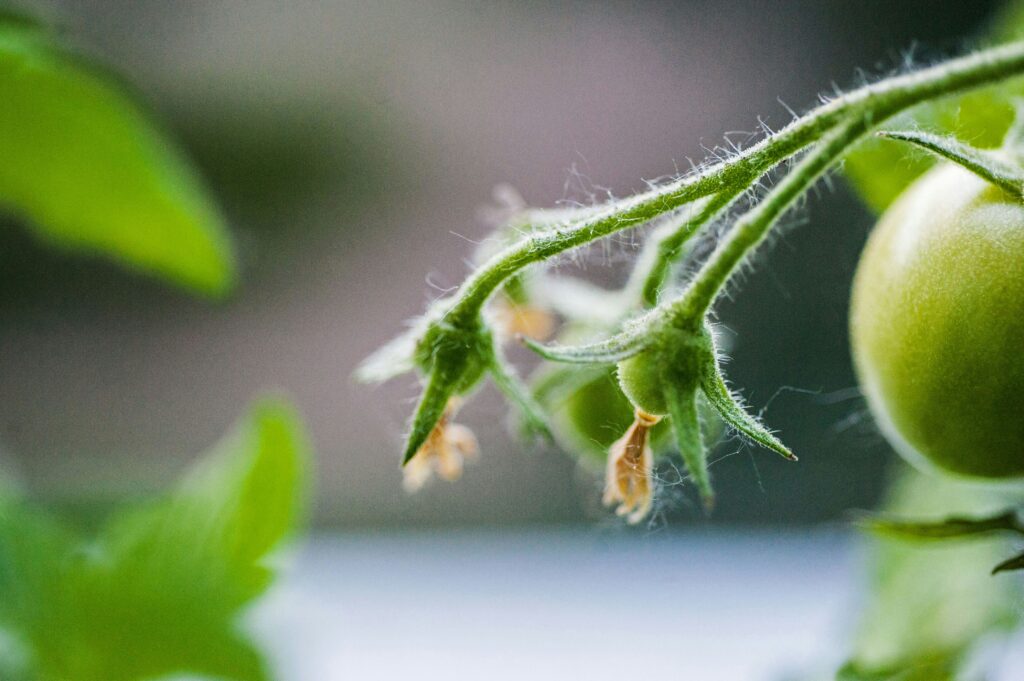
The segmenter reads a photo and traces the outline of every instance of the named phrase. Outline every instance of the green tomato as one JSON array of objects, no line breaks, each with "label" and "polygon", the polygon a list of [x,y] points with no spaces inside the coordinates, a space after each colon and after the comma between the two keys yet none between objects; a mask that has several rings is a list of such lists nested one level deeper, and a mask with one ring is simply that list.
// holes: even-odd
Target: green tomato
[{"label": "green tomato", "polygon": [[[561,408],[555,411],[554,426],[556,431],[573,451],[585,455],[590,460],[603,466],[608,451],[613,442],[621,438],[634,419],[633,406],[620,389],[615,379],[614,370],[610,368],[601,368],[590,380],[580,385],[561,400]],[[671,446],[670,430],[668,421],[663,421],[654,427],[651,435],[650,442],[655,452],[662,452]]]},{"label": "green tomato", "polygon": [[853,354],[864,393],[882,432],[904,457],[916,464],[928,463],[955,474],[992,479],[1024,476],[1024,204],[959,166],[943,163],[915,182],[881,218],[861,258],[853,288],[851,327]]},{"label": "green tomato", "polygon": [[620,387],[631,403],[651,415],[665,415],[668,411],[663,385],[665,368],[662,359],[655,350],[646,350],[619,363],[617,370]]},{"label": "green tomato", "polygon": [[659,340],[635,355],[620,362],[616,367],[620,386],[623,392],[636,407],[652,415],[665,416],[669,411],[666,389],[672,385],[676,390],[696,392],[699,388],[701,375],[714,360],[714,341],[709,328],[705,326],[693,331],[669,327],[651,333]]},{"label": "green tomato", "polygon": [[[546,386],[537,397],[548,410],[552,426],[561,445],[589,465],[603,468],[610,446],[622,437],[634,419],[634,406],[621,390],[614,367],[597,367],[584,373],[580,381],[563,381],[556,368],[549,376],[557,380],[558,384],[555,389],[548,390]],[[713,409],[702,400],[698,404],[705,442],[711,444],[719,439],[723,430],[723,424]],[[675,444],[669,419],[664,419],[651,430],[649,441],[656,457],[673,449]],[[537,377],[542,384],[548,376],[542,376]]]}]

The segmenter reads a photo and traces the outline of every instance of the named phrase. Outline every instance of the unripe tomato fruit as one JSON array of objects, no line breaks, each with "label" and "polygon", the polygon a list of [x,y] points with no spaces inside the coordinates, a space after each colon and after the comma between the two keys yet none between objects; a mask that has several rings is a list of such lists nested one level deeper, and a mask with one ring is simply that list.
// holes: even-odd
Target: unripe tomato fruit
[{"label": "unripe tomato fruit", "polygon": [[631,403],[649,414],[660,416],[667,414],[668,409],[662,384],[664,368],[660,363],[657,356],[654,352],[647,350],[619,363],[617,370],[620,387]]},{"label": "unripe tomato fruit", "polygon": [[[590,461],[603,467],[611,444],[621,438],[634,419],[634,407],[620,389],[613,369],[609,369],[587,383],[582,385],[566,398],[561,400],[551,414],[553,426],[572,451],[586,455]],[[656,454],[671,447],[671,429],[668,421],[664,420],[652,428],[650,442]]]},{"label": "unripe tomato fruit", "polygon": [[982,478],[1010,478],[1024,476],[1024,204],[958,165],[942,164],[919,179],[885,212],[863,252],[854,282],[851,315],[853,354],[864,393],[879,426],[894,447],[912,463],[928,462],[951,473]]}]

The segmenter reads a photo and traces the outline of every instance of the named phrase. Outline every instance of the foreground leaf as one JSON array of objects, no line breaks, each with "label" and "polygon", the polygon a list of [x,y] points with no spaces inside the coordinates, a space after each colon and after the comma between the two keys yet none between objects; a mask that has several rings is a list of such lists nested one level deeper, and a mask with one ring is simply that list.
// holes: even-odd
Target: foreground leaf
[{"label": "foreground leaf", "polygon": [[1008,511],[993,516],[976,518],[954,517],[934,522],[913,522],[878,516],[868,517],[859,522],[864,528],[879,535],[908,540],[937,540],[969,537],[996,532],[1008,532],[1024,534],[1024,527],[1015,511]]},{"label": "foreground leaf", "polygon": [[200,293],[217,296],[227,293],[235,279],[232,247],[220,213],[187,162],[121,83],[109,74],[60,48],[48,31],[22,20],[0,15],[0,187],[0,206],[25,219],[28,226],[46,241],[60,247],[107,255],[138,269],[157,274]]},{"label": "foreground leaf", "polygon": [[[872,566],[867,602],[863,610],[851,658],[839,678],[853,680],[952,681],[978,641],[1018,627],[1023,617],[1019,605],[1022,594],[1017,581],[990,577],[991,567],[1006,556],[1008,543],[1004,539],[981,537],[969,542],[910,543],[900,538],[878,537],[872,544]],[[921,525],[941,526],[941,520],[950,514],[980,518],[1000,516],[1000,510],[1016,500],[993,491],[937,475],[925,475],[905,469],[884,509],[888,515],[926,519]],[[962,520],[958,530],[965,531]]]},{"label": "foreground leaf", "polygon": [[[182,672],[238,681],[264,681],[269,677],[262,657],[240,626],[243,608],[266,589],[272,579],[274,553],[293,532],[302,510],[306,445],[295,413],[283,403],[265,400],[165,498],[116,514],[92,541],[56,539],[39,548],[40,538],[55,534],[38,532],[41,515],[25,510],[0,525],[0,584],[5,596],[0,607],[0,634],[7,633],[12,645],[0,647],[0,670],[17,667],[8,661],[27,650],[33,674],[24,678],[69,681],[133,681]],[[21,599],[7,599],[12,582]]]}]

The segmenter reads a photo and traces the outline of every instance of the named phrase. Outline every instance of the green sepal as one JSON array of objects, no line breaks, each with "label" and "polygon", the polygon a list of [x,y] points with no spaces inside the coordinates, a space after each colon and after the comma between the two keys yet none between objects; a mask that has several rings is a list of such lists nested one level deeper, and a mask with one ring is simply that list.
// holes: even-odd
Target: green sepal
[{"label": "green sepal", "polygon": [[665,398],[673,430],[681,456],[694,482],[706,511],[710,512],[714,505],[714,494],[711,483],[707,459],[707,452],[702,436],[697,401],[697,391],[692,387],[672,381],[665,383]]},{"label": "green sepal", "polygon": [[504,285],[502,290],[504,294],[511,303],[515,305],[524,305],[530,302],[530,297],[529,287],[525,279],[526,273],[521,271],[520,273],[508,279]]},{"label": "green sepal", "polygon": [[416,367],[414,359],[419,342],[425,332],[426,324],[418,321],[412,328],[389,341],[368,356],[356,367],[353,377],[360,383],[382,383],[400,375],[414,371]]},{"label": "green sepal", "polygon": [[[926,103],[890,120],[887,126],[909,129],[926,129],[945,134],[952,134],[980,148],[998,148],[1014,117],[1013,107],[1007,95],[1015,91],[1019,93],[1021,88],[1004,83],[998,86]],[[904,146],[877,136],[867,136],[845,156],[844,173],[860,196],[873,211],[880,214],[911,184],[934,165],[934,156],[906,154]]]},{"label": "green sepal", "polygon": [[797,457],[757,419],[748,413],[740,401],[729,389],[719,368],[717,359],[712,353],[708,358],[701,377],[701,389],[705,397],[725,423],[756,444],[776,452],[791,461],[796,461]]},{"label": "green sepal", "polygon": [[912,131],[881,131],[876,134],[883,138],[906,142],[920,147],[940,157],[956,163],[1014,196],[1018,198],[1024,197],[1024,173],[1021,168],[1008,163],[999,153],[976,148],[952,137]]},{"label": "green sepal", "polygon": [[[1024,535],[1024,524],[1018,511],[1012,509],[994,515],[976,518],[956,516],[933,522],[922,522],[904,521],[882,516],[866,516],[857,523],[861,528],[880,536],[907,541],[935,541],[976,538],[998,533]],[[1024,553],[999,563],[992,569],[992,574],[1009,571],[1024,569]]]},{"label": "green sepal", "polygon": [[408,463],[426,441],[444,413],[451,397],[467,395],[481,380],[492,363],[493,351],[493,337],[479,318],[467,326],[452,324],[443,317],[428,326],[426,333],[419,341],[416,349],[415,362],[425,376],[425,388],[415,412],[402,461],[403,465]]},{"label": "green sepal", "polygon": [[549,346],[521,336],[520,341],[539,356],[550,361],[578,364],[608,364],[623,361],[643,351],[651,342],[643,319],[629,325],[625,330],[605,340],[589,344],[570,346]]},{"label": "green sepal", "polygon": [[563,275],[557,277],[545,276],[541,285],[537,285],[538,297],[546,307],[565,318],[570,323],[603,329],[616,327],[629,312],[636,298],[628,288],[610,290],[575,277]]},{"label": "green sepal", "polygon": [[444,414],[449,401],[456,393],[453,374],[442,369],[436,368],[427,375],[425,387],[414,414],[410,431],[407,439],[402,461],[403,466],[413,458],[426,441]]}]

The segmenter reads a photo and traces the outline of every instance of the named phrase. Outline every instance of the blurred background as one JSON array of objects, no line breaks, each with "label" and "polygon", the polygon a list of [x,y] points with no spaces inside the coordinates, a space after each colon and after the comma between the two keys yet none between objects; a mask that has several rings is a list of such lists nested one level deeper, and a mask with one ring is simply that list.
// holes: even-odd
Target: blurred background
[{"label": "blurred background", "polygon": [[[590,678],[701,673],[701,679],[769,678],[826,658],[855,596],[853,543],[840,529],[811,529],[877,503],[893,456],[871,424],[851,370],[846,329],[849,282],[873,218],[839,180],[824,184],[795,216],[719,314],[732,340],[729,378],[802,458],[797,466],[729,440],[714,452],[718,510],[706,519],[684,486],[668,490],[652,524],[629,533],[599,507],[599,481],[564,452],[525,448],[507,434],[505,405],[489,387],[460,414],[481,440],[482,457],[457,484],[435,483],[414,496],[401,490],[400,442],[418,386],[408,377],[378,389],[353,384],[354,365],[467,274],[469,256],[490,228],[479,218],[497,184],[510,183],[534,206],[630,194],[652,179],[687,169],[725,139],[744,144],[762,122],[776,130],[833,88],[857,82],[859,68],[877,74],[965,49],[997,3],[926,0],[725,0],[713,2],[346,2],[41,0],[18,5],[64,26],[76,45],[130,81],[198,166],[221,201],[239,246],[244,282],[229,300],[211,304],[105,260],[50,250],[7,217],[0,226],[0,464],[43,501],[75,508],[142,496],[167,486],[232,423],[252,396],[270,387],[292,396],[307,422],[316,451],[313,547],[253,620],[288,679],[391,678],[415,668],[420,678],[450,678],[451,671],[489,669],[489,678],[521,678],[543,665],[552,678],[586,670]],[[625,236],[575,262],[584,274],[606,282],[635,253],[636,242]],[[632,589],[639,563],[648,572],[646,585]]]}]

